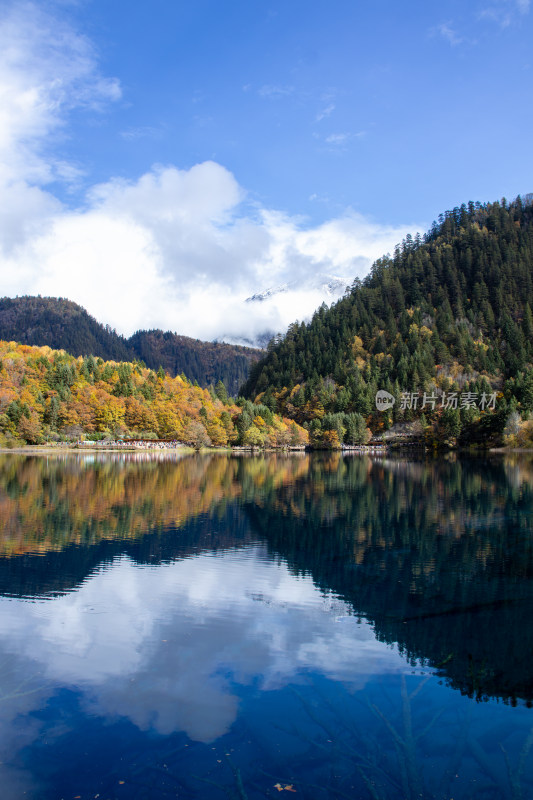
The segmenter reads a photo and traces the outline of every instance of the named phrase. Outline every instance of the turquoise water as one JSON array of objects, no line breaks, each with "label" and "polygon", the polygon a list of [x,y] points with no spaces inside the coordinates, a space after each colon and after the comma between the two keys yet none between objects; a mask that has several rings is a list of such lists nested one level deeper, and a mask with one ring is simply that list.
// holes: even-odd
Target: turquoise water
[{"label": "turquoise water", "polygon": [[49,457],[0,456],[0,770],[2,800],[17,798],[251,798],[277,797],[398,799],[529,798],[533,795],[533,464],[525,458],[453,459],[433,461],[316,454],[260,457],[87,455]]}]

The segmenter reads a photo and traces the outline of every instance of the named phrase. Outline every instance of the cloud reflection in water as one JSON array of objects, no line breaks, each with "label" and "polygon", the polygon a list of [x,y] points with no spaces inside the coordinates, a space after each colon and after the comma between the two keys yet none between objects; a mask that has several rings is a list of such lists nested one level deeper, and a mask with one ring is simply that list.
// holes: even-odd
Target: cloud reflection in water
[{"label": "cloud reflection in water", "polygon": [[226,732],[238,714],[238,686],[257,682],[262,691],[279,688],[309,669],[361,687],[367,675],[405,670],[405,663],[395,649],[376,641],[369,625],[351,616],[348,607],[333,595],[320,594],[309,577],[294,577],[284,562],[274,563],[260,545],[216,555],[205,554],[161,566],[138,566],[124,556],[89,577],[77,591],[53,599],[35,602],[3,600],[0,627],[4,650],[38,666],[53,686],[81,687],[89,711],[106,717],[125,716],[142,730],[153,729],[164,735],[182,729],[193,739],[208,743]]}]

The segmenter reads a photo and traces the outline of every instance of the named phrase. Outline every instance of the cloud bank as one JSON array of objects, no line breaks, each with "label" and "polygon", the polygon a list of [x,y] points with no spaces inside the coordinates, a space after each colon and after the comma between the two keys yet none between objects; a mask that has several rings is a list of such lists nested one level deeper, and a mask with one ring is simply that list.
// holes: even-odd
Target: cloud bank
[{"label": "cloud bank", "polygon": [[[99,115],[121,97],[119,80],[102,76],[91,42],[60,19],[30,3],[10,6],[0,18],[0,191],[4,200],[0,209],[0,295],[35,294],[66,297],[83,305],[94,317],[128,335],[141,328],[159,327],[203,339],[251,339],[265,331],[283,331],[293,320],[307,318],[325,297],[317,288],[305,288],[305,281],[320,272],[344,278],[349,282],[367,273],[373,260],[394,247],[414,226],[384,226],[350,209],[325,223],[309,227],[306,221],[250,202],[245,190],[225,166],[208,160],[183,170],[172,164],[150,166],[145,173],[130,180],[114,178],[93,186],[81,167],[61,157],[60,146],[67,139],[69,115],[76,108]],[[296,281],[300,288],[251,307],[244,299],[269,287]],[[67,204],[57,197],[57,187],[84,187],[77,204]]]}]

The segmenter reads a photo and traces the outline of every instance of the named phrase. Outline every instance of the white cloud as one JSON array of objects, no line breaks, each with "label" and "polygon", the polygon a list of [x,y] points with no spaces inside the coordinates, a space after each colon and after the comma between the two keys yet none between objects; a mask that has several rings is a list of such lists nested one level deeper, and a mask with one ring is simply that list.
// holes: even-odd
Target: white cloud
[{"label": "white cloud", "polygon": [[485,19],[496,23],[502,28],[508,28],[517,18],[517,14],[521,16],[528,14],[530,9],[530,0],[494,0],[482,9],[479,15],[479,19]]},{"label": "white cloud", "polygon": [[325,138],[326,144],[337,145],[344,145],[348,142],[351,137],[350,133],[334,133],[329,135]]},{"label": "white cloud", "polygon": [[332,114],[336,107],[334,103],[330,103],[321,110],[317,115],[315,121],[318,122],[328,117]]},{"label": "white cloud", "polygon": [[[247,194],[230,171],[210,160],[182,171],[173,165],[154,166],[135,180],[112,178],[89,189],[80,208],[66,208],[49,189],[53,181],[79,181],[79,167],[57,156],[50,144],[66,134],[69,112],[78,105],[95,109],[121,95],[118,83],[102,76],[90,41],[34,4],[14,3],[0,17],[0,184],[3,200],[0,210],[0,295],[37,294],[66,297],[79,303],[98,319],[128,335],[138,328],[160,327],[204,339],[253,337],[265,331],[283,331],[294,319],[308,317],[325,297],[304,287],[284,297],[251,307],[244,299],[273,285],[288,283],[322,273],[345,277],[349,282],[367,272],[373,260],[392,248],[413,226],[382,227],[349,210],[339,218],[311,228],[303,220],[244,202]],[[266,97],[286,96],[294,90],[288,86],[265,86],[259,92]],[[339,134],[329,144],[341,145]]]},{"label": "white cloud", "polygon": [[292,95],[295,90],[294,86],[288,85],[270,85],[265,85],[259,88],[258,93],[261,97],[267,97],[265,98],[275,99]]},{"label": "white cloud", "polygon": [[[265,331],[283,331],[293,320],[308,317],[324,298],[318,291],[293,291],[288,299],[279,297],[252,309],[243,302],[249,295],[271,286],[308,278],[319,272],[345,277],[348,282],[367,273],[373,260],[390,250],[412,228],[377,225],[354,211],[309,229],[300,219],[262,208],[246,214],[242,208],[243,191],[231,173],[219,164],[207,161],[183,172],[173,167],[156,167],[134,183],[115,179],[90,190],[85,208],[71,212],[54,205],[52,196],[35,189],[33,224],[28,231],[22,225],[16,249],[4,254],[0,271],[0,293],[10,295],[26,293],[68,297],[86,307],[95,317],[128,335],[140,327],[162,327],[203,339],[253,337]],[[21,197],[19,213],[12,207],[13,220],[5,219],[5,232],[17,230],[16,222],[26,220],[27,202]],[[47,225],[41,230],[35,223],[40,211]]]},{"label": "white cloud", "polygon": [[328,151],[334,153],[341,154],[347,151],[349,143],[355,140],[361,139],[366,136],[366,131],[362,130],[357,132],[333,132],[326,135],[321,135],[317,133],[313,133],[314,138],[325,145]]},{"label": "white cloud", "polygon": [[452,26],[450,22],[442,23],[435,28],[433,32],[438,34],[448,41],[451,46],[456,46],[464,42],[464,39],[456,31]]},{"label": "white cloud", "polygon": [[121,132],[120,135],[125,141],[137,141],[143,139],[157,139],[161,137],[163,129],[148,125],[137,127],[129,128]]},{"label": "white cloud", "polygon": [[205,162],[182,171],[172,167],[156,167],[136,182],[115,179],[92,188],[89,194],[91,205],[110,214],[128,215],[149,227],[185,225],[204,228],[208,224],[222,225],[230,220],[233,211],[243,197],[243,193],[233,176],[225,169],[214,162]]},{"label": "white cloud", "polygon": [[118,81],[104,77],[99,73],[95,53],[88,39],[76,32],[63,21],[49,14],[36,3],[9,3],[0,15],[0,181],[5,182],[11,179],[43,184],[64,175],[66,166],[47,151],[47,142],[52,132],[56,136],[64,121],[67,113],[75,107],[101,108],[102,103],[118,99],[120,92]]}]

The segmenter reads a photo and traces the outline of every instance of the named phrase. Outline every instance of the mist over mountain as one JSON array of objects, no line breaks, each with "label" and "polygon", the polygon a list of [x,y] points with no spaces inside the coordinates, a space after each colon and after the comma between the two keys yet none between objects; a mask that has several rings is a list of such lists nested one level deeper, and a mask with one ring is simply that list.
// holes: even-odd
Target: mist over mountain
[{"label": "mist over mountain", "polygon": [[246,299],[246,303],[253,303],[264,302],[281,294],[289,294],[297,292],[315,292],[319,294],[322,301],[331,301],[342,296],[351,282],[344,278],[323,273],[317,273],[304,280],[294,280],[256,293]]}]

